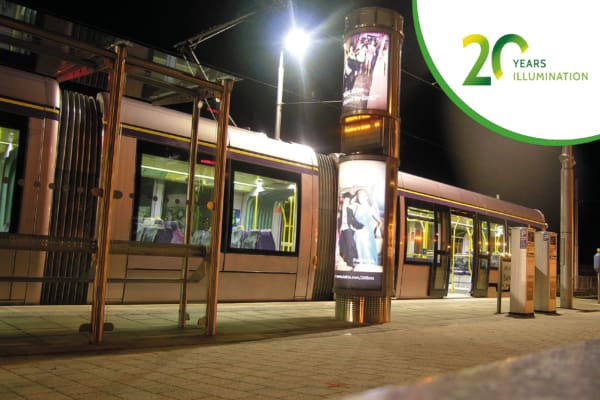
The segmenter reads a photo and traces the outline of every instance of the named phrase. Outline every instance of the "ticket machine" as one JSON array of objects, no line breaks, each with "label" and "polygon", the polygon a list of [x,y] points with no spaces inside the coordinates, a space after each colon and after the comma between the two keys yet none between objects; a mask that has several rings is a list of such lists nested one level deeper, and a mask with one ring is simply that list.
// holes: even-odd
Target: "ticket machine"
[{"label": "ticket machine", "polygon": [[511,227],[511,276],[510,299],[510,309],[509,313],[515,316],[534,316],[534,310],[535,263],[535,229],[526,227]]},{"label": "ticket machine", "polygon": [[540,231],[535,233],[535,280],[534,303],[534,308],[536,312],[556,313],[557,273],[557,236],[556,232]]}]

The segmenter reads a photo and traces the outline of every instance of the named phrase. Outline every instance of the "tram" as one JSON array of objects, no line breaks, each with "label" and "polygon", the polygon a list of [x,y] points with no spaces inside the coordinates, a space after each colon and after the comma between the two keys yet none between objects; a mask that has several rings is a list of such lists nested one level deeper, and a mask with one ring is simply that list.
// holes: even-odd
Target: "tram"
[{"label": "tram", "polygon": [[[54,78],[0,66],[0,239],[0,304],[85,304],[91,302],[94,265],[94,241],[103,132],[108,98],[104,92],[95,96],[62,89]],[[308,146],[272,139],[262,134],[230,126],[229,132],[218,301],[231,302],[332,300],[333,296],[338,201],[337,182],[339,154],[319,154]],[[182,267],[190,270],[189,301],[205,301],[207,284],[204,256],[184,256],[184,231],[191,229],[191,245],[208,246],[211,235],[211,212],[207,205],[213,199],[217,123],[201,117],[198,128],[198,155],[193,180],[188,177],[191,114],[125,97],[122,103],[110,236],[112,249],[108,261],[107,304],[174,303],[179,301]],[[544,216],[540,211],[399,171],[398,176],[397,242],[394,280],[395,298],[440,298],[457,294],[469,296],[494,296],[499,263],[510,256],[510,226],[527,226],[542,230],[546,228]],[[194,184],[191,226],[186,226],[187,185]],[[47,246],[28,246],[42,237]]]}]

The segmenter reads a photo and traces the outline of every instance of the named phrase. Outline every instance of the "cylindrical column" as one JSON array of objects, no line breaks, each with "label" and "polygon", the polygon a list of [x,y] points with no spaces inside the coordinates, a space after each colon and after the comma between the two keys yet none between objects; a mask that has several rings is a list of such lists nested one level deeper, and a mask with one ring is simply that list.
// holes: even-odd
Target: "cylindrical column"
[{"label": "cylindrical column", "polygon": [[107,127],[102,148],[100,186],[99,192],[100,196],[97,235],[97,242],[98,246],[96,264],[91,319],[91,329],[90,344],[102,344],[104,329],[104,311],[106,299],[106,290],[108,271],[108,260],[110,244],[111,209],[113,194],[113,183],[116,173],[116,168],[120,131],[120,117],[121,105],[125,80],[125,64],[127,49],[125,44],[116,44],[116,57],[111,78],[111,84],[109,102]]},{"label": "cylindrical column", "polygon": [[574,187],[573,168],[575,164],[573,153],[572,146],[563,146],[559,159],[561,163],[561,193],[560,228],[560,307],[565,308],[573,308],[573,298],[574,284],[573,280],[574,262],[573,250],[574,246],[573,234],[574,224]]},{"label": "cylindrical column", "polygon": [[338,241],[336,253],[334,288],[336,296],[336,319],[359,323],[389,323],[393,285],[396,233],[397,184],[399,161],[400,106],[399,102],[401,49],[403,40],[403,18],[396,11],[374,7],[359,8],[347,16],[345,22],[344,44],[345,48],[343,102],[341,121],[342,129],[341,151],[346,154],[340,157],[338,187],[339,202],[338,213]]},{"label": "cylindrical column", "polygon": [[207,305],[207,329],[206,334],[213,337],[216,333],[216,324],[219,270],[221,263],[221,238],[223,215],[223,208],[226,164],[228,137],[228,124],[230,105],[230,98],[233,85],[233,81],[228,79],[223,82],[223,92],[220,104],[216,150],[214,189],[214,201],[212,211],[212,226],[210,255],[210,269]]}]

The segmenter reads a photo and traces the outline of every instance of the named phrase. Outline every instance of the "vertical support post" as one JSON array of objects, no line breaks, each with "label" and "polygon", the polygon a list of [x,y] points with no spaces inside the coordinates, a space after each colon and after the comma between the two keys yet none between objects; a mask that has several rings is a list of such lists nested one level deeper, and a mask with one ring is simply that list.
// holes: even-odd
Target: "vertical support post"
[{"label": "vertical support post", "polygon": [[216,163],[214,185],[214,203],[212,209],[212,227],[210,257],[210,270],[208,291],[207,312],[207,329],[206,334],[209,336],[215,336],[216,332],[216,323],[219,275],[219,270],[221,263],[221,238],[223,215],[224,189],[227,155],[228,133],[228,122],[230,106],[230,98],[233,85],[233,81],[228,79],[223,82],[223,92],[220,104],[216,150]]},{"label": "vertical support post", "polygon": [[[194,96],[193,103],[193,108],[191,125],[190,146],[190,151],[188,173],[188,183],[186,199],[186,216],[184,236],[184,243],[187,247],[191,242],[193,214],[195,203],[194,197],[196,161],[197,157],[198,139],[198,127],[200,111],[200,99]],[[179,316],[178,323],[180,328],[184,328],[188,318],[187,309],[187,282],[189,274],[189,257],[186,253],[182,269],[182,283],[180,293]]]},{"label": "vertical support post", "polygon": [[274,137],[276,140],[280,140],[280,136],[282,115],[283,95],[284,73],[284,50],[282,49],[280,53],[279,61],[278,74],[277,96],[276,111],[275,133]]},{"label": "vertical support post", "polygon": [[127,54],[127,49],[125,43],[117,43],[116,48],[116,58],[114,62],[111,82],[107,129],[104,139],[101,163],[99,215],[97,233],[97,254],[91,317],[91,329],[90,344],[102,344],[104,328],[104,311],[106,299],[106,291],[108,272],[108,259],[110,247],[110,236],[112,196],[117,160],[120,131],[120,114],[125,78],[125,62]]},{"label": "vertical support post", "polygon": [[503,280],[502,276],[503,272],[502,267],[503,264],[501,260],[498,267],[497,294],[496,292],[497,299],[497,309],[496,313],[501,315],[501,304],[502,296]]},{"label": "vertical support post", "polygon": [[575,164],[573,153],[572,146],[563,146],[559,159],[561,163],[561,197],[560,222],[560,307],[565,308],[573,308],[573,278],[574,262],[573,251],[574,245],[573,240],[574,218],[574,189],[573,168]]}]

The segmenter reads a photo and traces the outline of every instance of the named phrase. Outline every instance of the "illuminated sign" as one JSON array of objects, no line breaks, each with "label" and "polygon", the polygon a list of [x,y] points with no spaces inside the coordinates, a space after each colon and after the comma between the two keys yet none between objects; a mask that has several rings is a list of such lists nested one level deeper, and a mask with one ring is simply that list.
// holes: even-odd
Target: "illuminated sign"
[{"label": "illuminated sign", "polygon": [[366,134],[379,134],[383,126],[383,122],[381,117],[369,115],[362,115],[358,116],[348,117],[344,119],[343,132],[344,135],[352,136]]},{"label": "illuminated sign", "polygon": [[359,151],[366,151],[372,149],[379,149],[382,145],[382,140],[385,126],[384,117],[376,115],[354,115],[343,118],[342,123],[342,151],[348,152]]}]

